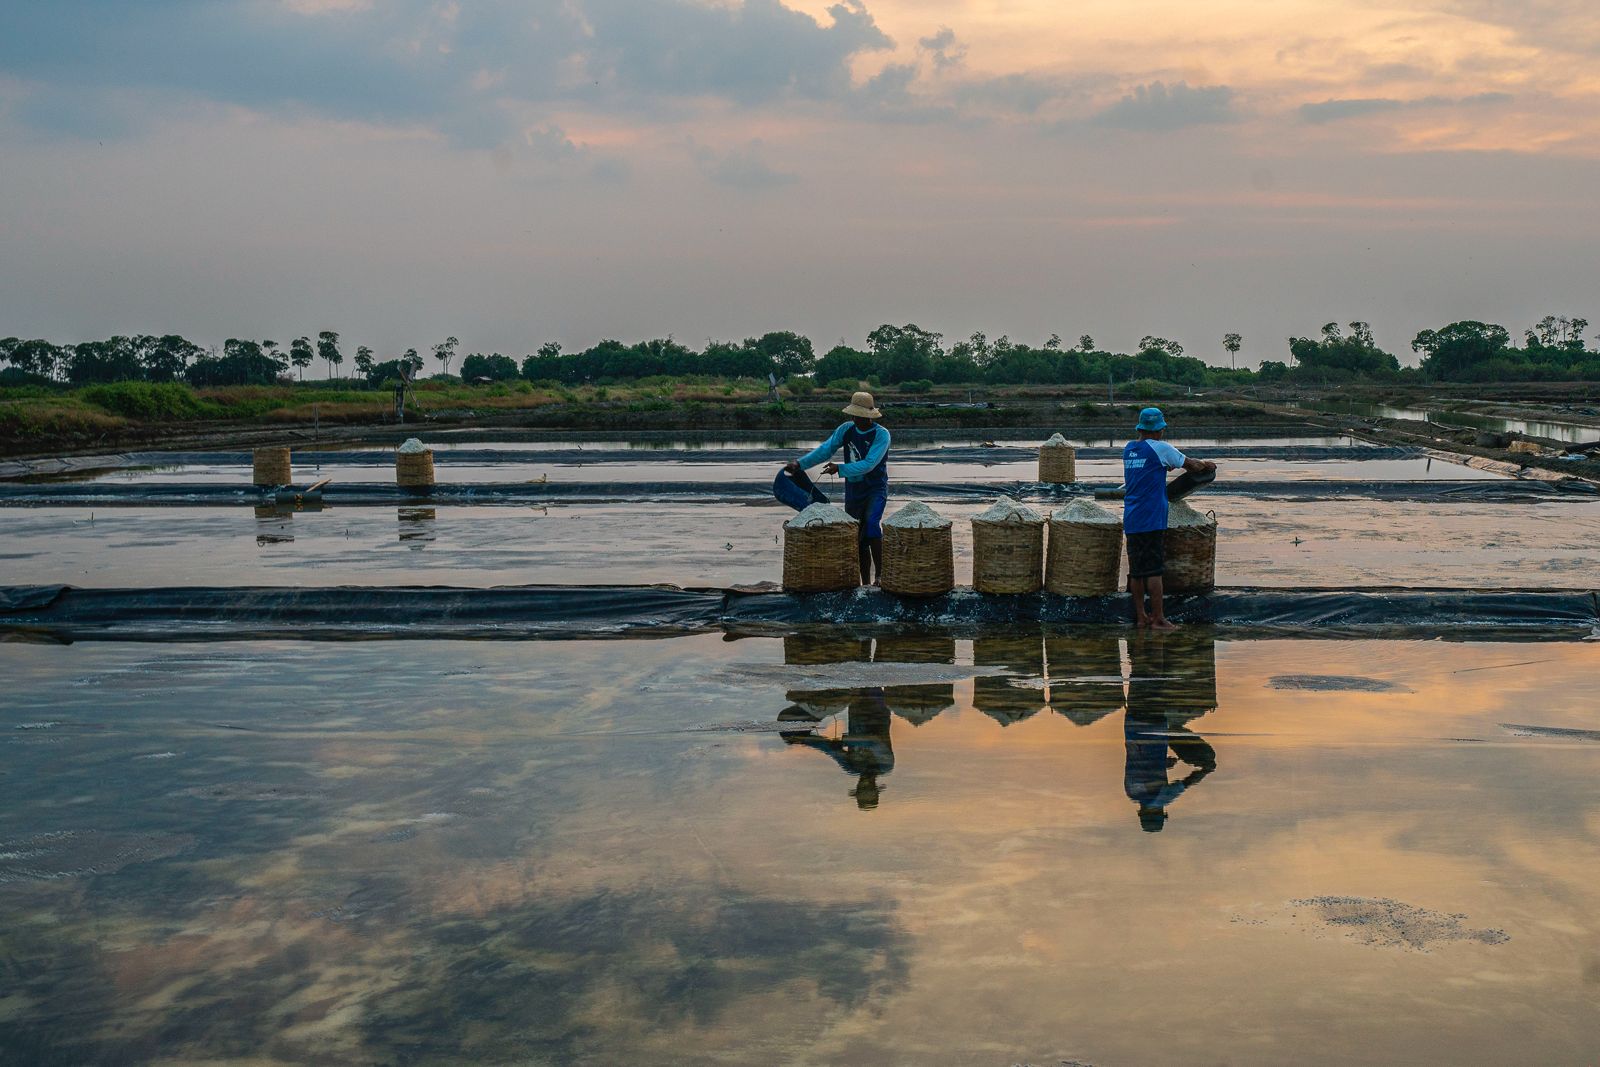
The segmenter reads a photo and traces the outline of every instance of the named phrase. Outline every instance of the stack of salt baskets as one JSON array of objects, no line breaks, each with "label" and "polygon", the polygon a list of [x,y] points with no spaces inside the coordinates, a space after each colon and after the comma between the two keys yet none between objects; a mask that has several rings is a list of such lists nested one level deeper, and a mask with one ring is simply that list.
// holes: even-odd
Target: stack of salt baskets
[{"label": "stack of salt baskets", "polygon": [[974,552],[973,588],[980,593],[999,594],[1023,594],[1037,592],[1042,586],[1044,520],[1034,511],[1011,500],[1003,498],[972,519]]},{"label": "stack of salt baskets", "polygon": [[925,504],[913,501],[882,523],[883,533],[881,586],[886,592],[903,596],[935,596],[949,592],[954,586],[952,523],[950,519],[942,517]]},{"label": "stack of salt baskets", "polygon": [[851,589],[860,586],[860,566],[858,550],[858,523],[836,505],[815,502],[784,524],[783,588],[789,592],[812,593]]},{"label": "stack of salt baskets", "polygon": [[1052,512],[1049,523],[1049,542],[1045,581],[1045,589],[1052,594],[1083,597],[1095,597],[1117,593],[1120,585],[1120,564],[1123,539],[1121,518],[1088,499],[1080,499]]},{"label": "stack of salt baskets", "polygon": [[1164,538],[1165,568],[1163,583],[1165,593],[1206,593],[1214,589],[1217,524],[1214,516],[1197,512],[1183,500],[1169,504],[1167,531]]},{"label": "stack of salt baskets", "polygon": [[1040,447],[1038,461],[1038,480],[1042,483],[1067,484],[1075,482],[1075,449],[1057,432]]}]

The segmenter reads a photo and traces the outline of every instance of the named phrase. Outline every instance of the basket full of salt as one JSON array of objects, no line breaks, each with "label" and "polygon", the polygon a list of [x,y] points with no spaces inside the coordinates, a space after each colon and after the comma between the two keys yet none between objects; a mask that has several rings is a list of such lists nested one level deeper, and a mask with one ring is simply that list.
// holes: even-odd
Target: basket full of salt
[{"label": "basket full of salt", "polygon": [[858,550],[858,523],[840,508],[832,504],[813,503],[784,524],[783,586],[786,591],[805,593],[833,591],[855,588],[860,585],[860,562]]},{"label": "basket full of salt", "polygon": [[1020,594],[1037,592],[1042,586],[1044,520],[1034,511],[1009,499],[1003,498],[972,519],[974,552],[973,587],[977,592],[995,594]]},{"label": "basket full of salt", "polygon": [[883,556],[881,586],[887,592],[904,596],[933,596],[949,592],[954,586],[952,522],[921,502],[912,501],[883,522]]},{"label": "basket full of salt", "polygon": [[1215,557],[1217,525],[1214,515],[1200,513],[1182,500],[1169,503],[1167,529],[1164,536],[1165,569],[1163,579],[1164,593],[1202,593],[1211,591],[1215,584]]},{"label": "basket full of salt", "polygon": [[1121,518],[1087,498],[1075,501],[1051,513],[1048,529],[1049,538],[1044,588],[1052,594],[1085,597],[1115,594],[1119,589],[1122,530]]},{"label": "basket full of salt", "polygon": [[396,484],[403,487],[420,488],[432,487],[435,482],[435,471],[432,451],[417,438],[408,438],[396,451]]},{"label": "basket full of salt", "polygon": [[1075,481],[1075,450],[1060,433],[1055,433],[1039,448],[1038,463],[1038,480],[1042,483],[1069,484]]}]

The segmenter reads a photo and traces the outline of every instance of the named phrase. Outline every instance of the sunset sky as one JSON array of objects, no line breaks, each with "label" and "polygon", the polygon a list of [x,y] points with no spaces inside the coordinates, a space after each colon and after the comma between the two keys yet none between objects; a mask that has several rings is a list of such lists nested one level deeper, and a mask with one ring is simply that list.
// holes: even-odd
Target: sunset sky
[{"label": "sunset sky", "polygon": [[913,322],[954,339],[976,330],[1037,343],[1053,332],[1123,350],[1154,332],[1218,363],[1225,330],[1244,333],[1244,360],[1284,359],[1287,339],[1333,320],[1370,319],[1381,344],[1405,358],[1416,330],[1477,317],[1520,331],[1547,312],[1600,317],[1593,301],[1600,232],[1600,7],[1591,0],[1396,0],[1392,2],[1105,0],[845,0],[486,0],[54,0],[0,7],[0,333],[70,342],[127,332],[180,332],[208,345],[230,336],[288,338],[331,328],[386,355],[456,334],[465,348],[521,356],[549,339],[574,347],[672,334],[688,344],[793,328],[825,348],[887,322]]}]

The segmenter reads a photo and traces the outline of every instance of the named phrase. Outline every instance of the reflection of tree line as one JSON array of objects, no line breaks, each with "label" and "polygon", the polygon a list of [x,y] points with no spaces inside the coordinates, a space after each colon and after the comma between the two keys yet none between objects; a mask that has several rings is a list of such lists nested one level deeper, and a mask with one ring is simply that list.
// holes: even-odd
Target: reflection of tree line
[{"label": "reflection of tree line", "polygon": [[[1199,630],[1133,634],[1109,630],[1068,635],[1000,634],[974,639],[974,665],[1006,668],[1011,674],[973,678],[973,706],[1006,727],[1048,710],[1081,727],[1124,710],[1125,792],[1138,805],[1140,825],[1151,833],[1163,828],[1167,807],[1216,768],[1215,750],[1185,725],[1217,707],[1214,637]],[[822,751],[858,780],[852,795],[863,810],[877,807],[882,779],[895,767],[890,728],[892,714],[918,727],[955,705],[953,683],[788,691],[790,706],[779,717],[793,724],[781,734],[787,743]],[[795,635],[785,638],[785,662],[794,666],[857,662],[954,664],[955,639],[933,635],[899,635],[871,639],[826,635]],[[822,733],[821,721],[843,714],[843,731],[835,735]],[[1171,773],[1181,762],[1189,769],[1175,780]]]}]

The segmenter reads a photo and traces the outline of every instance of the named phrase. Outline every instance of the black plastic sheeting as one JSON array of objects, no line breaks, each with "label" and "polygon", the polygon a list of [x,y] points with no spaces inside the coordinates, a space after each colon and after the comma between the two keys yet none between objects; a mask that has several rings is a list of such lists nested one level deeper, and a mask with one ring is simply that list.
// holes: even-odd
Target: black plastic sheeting
[{"label": "black plastic sheeting", "polygon": [[[876,589],[812,595],[671,587],[535,586],[474,589],[439,587],[224,587],[112,589],[37,586],[0,588],[0,635],[11,639],[165,641],[284,639],[482,638],[501,639],[644,637],[722,631],[757,635],[824,626],[862,632],[931,631],[966,637],[1017,626],[1127,625],[1127,597],[1073,598],[1047,595],[989,596],[965,588],[934,599],[899,598]],[[1168,597],[1168,616],[1183,624],[1209,624],[1244,636],[1502,638],[1577,639],[1600,631],[1600,599],[1595,592],[1384,588],[1358,590],[1233,588],[1202,595]]]},{"label": "black plastic sheeting", "polygon": [[[687,464],[756,463],[780,465],[804,453],[805,448],[699,449],[571,447],[532,450],[485,448],[454,448],[436,451],[435,457],[441,467],[456,464],[479,466],[506,464],[669,463]],[[240,451],[151,451],[84,457],[0,462],[0,480],[34,477],[67,476],[103,471],[180,466],[236,466],[242,470],[251,466],[252,453]],[[1414,447],[1365,445],[1337,446],[1237,444],[1193,446],[1196,455],[1209,459],[1269,459],[1300,462],[1389,460],[1421,458],[1426,452]],[[1007,463],[1027,461],[1037,457],[1037,447],[998,445],[896,448],[891,459],[895,462],[944,463]],[[386,466],[394,464],[393,450],[293,451],[293,461],[299,467]],[[1121,447],[1091,446],[1077,448],[1077,457],[1086,460],[1120,459]]]},{"label": "black plastic sheeting", "polygon": [[[468,505],[530,505],[618,501],[743,502],[771,500],[771,485],[765,478],[740,481],[642,482],[462,483],[440,484],[422,491],[376,482],[332,483],[321,492],[327,506],[389,506],[419,501]],[[1191,499],[1197,505],[1210,494],[1290,500],[1368,499],[1407,502],[1519,503],[1552,500],[1600,500],[1600,488],[1579,480],[1557,482],[1492,478],[1480,480],[1420,481],[1328,480],[1232,481],[1221,479]],[[0,506],[229,506],[271,503],[273,494],[246,484],[208,483],[131,483],[110,481],[96,483],[0,485]],[[1092,493],[1106,499],[1117,495],[1117,487],[1106,484],[1051,485],[1033,482],[951,483],[895,481],[891,487],[892,498],[988,500],[1000,496],[1046,503]]]}]

